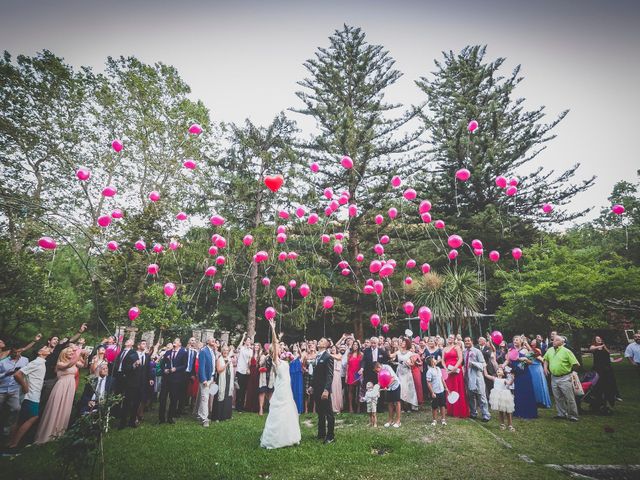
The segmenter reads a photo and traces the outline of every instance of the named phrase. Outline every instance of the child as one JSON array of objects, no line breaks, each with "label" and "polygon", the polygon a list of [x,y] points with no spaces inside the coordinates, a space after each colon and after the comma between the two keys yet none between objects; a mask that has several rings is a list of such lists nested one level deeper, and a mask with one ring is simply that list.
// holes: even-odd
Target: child
[{"label": "child", "polygon": [[505,370],[500,366],[497,370],[496,377],[486,374],[485,377],[493,381],[494,386],[490,393],[489,400],[491,409],[499,412],[501,424],[500,426],[501,430],[505,430],[505,417],[509,431],[516,431],[512,425],[512,414],[515,408],[513,396],[509,388],[513,382],[513,377],[509,380],[505,379]]},{"label": "child", "polygon": [[433,426],[437,425],[438,409],[440,412],[442,426],[447,426],[446,419],[446,395],[449,393],[446,385],[442,377],[442,372],[437,366],[437,360],[435,356],[430,356],[427,358],[428,364],[428,368],[426,378],[429,392],[432,399],[432,414],[433,420],[431,424]]},{"label": "child", "polygon": [[391,380],[389,385],[384,389],[386,392],[386,399],[389,409],[389,418],[388,422],[384,424],[385,428],[393,427],[398,429],[401,425],[401,386],[397,375],[389,365],[383,365],[375,361],[373,369],[376,374],[379,374],[382,370],[386,371]]},{"label": "child", "polygon": [[379,398],[380,394],[380,389],[379,385],[375,385],[371,382],[367,382],[366,387],[365,400],[367,404],[367,411],[369,414],[369,425],[375,428],[377,427],[377,402]]}]

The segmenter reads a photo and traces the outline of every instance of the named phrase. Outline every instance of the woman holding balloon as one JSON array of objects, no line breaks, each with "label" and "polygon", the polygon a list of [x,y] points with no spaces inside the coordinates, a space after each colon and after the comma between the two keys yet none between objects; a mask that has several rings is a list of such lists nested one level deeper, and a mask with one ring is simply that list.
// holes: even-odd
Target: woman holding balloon
[{"label": "woman holding balloon", "polygon": [[443,350],[443,359],[446,370],[445,382],[449,392],[456,392],[458,397],[454,403],[447,402],[447,415],[451,417],[465,418],[469,418],[469,408],[465,396],[465,387],[463,373],[461,366],[463,361],[462,351],[460,347],[456,345],[455,335],[451,334],[447,338],[447,344]]},{"label": "woman holding balloon", "polygon": [[401,386],[397,375],[389,365],[383,364],[376,362],[373,368],[374,372],[378,375],[378,383],[381,389],[386,391],[386,400],[389,410],[389,418],[388,422],[384,424],[385,428],[393,427],[398,429],[401,425]]},{"label": "woman holding balloon", "polygon": [[527,348],[522,336],[513,336],[513,348],[509,349],[508,357],[509,363],[515,377],[514,384],[515,407],[514,416],[529,419],[538,417],[537,410],[537,406],[531,373],[529,367],[532,363],[532,356]]},{"label": "woman holding balloon", "polygon": [[401,399],[408,407],[408,409],[417,409],[418,405],[418,400],[412,372],[413,362],[412,358],[413,354],[411,351],[411,338],[404,338],[399,345],[399,349],[395,352],[390,354],[390,358],[397,360],[397,374],[401,388]]}]

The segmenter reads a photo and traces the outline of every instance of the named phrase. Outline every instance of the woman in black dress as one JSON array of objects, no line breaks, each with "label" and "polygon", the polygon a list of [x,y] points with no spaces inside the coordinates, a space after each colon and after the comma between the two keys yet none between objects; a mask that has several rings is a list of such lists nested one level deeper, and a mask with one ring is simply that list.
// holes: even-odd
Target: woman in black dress
[{"label": "woman in black dress", "polygon": [[598,384],[599,389],[603,392],[604,401],[612,407],[619,395],[617,384],[611,363],[610,352],[600,336],[595,336],[590,347],[590,351],[593,356],[593,370],[598,373],[599,377]]}]

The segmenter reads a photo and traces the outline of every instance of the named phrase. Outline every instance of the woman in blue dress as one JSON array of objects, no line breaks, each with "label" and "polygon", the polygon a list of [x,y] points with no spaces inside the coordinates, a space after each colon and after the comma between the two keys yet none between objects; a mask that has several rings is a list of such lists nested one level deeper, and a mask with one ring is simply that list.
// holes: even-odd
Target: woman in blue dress
[{"label": "woman in blue dress", "polygon": [[515,379],[514,383],[515,409],[514,416],[527,419],[537,418],[537,405],[534,392],[533,383],[529,367],[532,361],[527,355],[528,353],[520,336],[513,337],[513,348],[509,352],[508,357]]},{"label": "woman in blue dress", "polygon": [[298,344],[294,344],[292,347],[292,352],[294,356],[294,360],[290,362],[290,372],[292,393],[297,407],[298,413],[304,413],[304,398],[303,373],[300,355],[300,350]]},{"label": "woman in blue dress", "polygon": [[530,346],[532,361],[531,365],[528,367],[531,374],[536,402],[545,408],[551,408],[551,400],[546,379],[544,375],[544,371],[542,361],[542,353],[538,346],[537,341],[533,339]]}]

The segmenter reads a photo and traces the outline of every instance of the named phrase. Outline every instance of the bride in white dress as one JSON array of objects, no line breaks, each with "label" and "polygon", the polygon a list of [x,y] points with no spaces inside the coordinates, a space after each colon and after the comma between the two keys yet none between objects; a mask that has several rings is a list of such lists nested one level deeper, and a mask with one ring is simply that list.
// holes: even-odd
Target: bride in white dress
[{"label": "bride in white dress", "polygon": [[275,449],[299,444],[301,440],[301,434],[297,407],[294,400],[290,382],[289,363],[284,360],[280,359],[280,355],[278,337],[275,330],[275,321],[270,320],[273,341],[271,345],[271,353],[275,369],[275,378],[274,391],[270,400],[269,411],[260,442],[262,448]]}]

